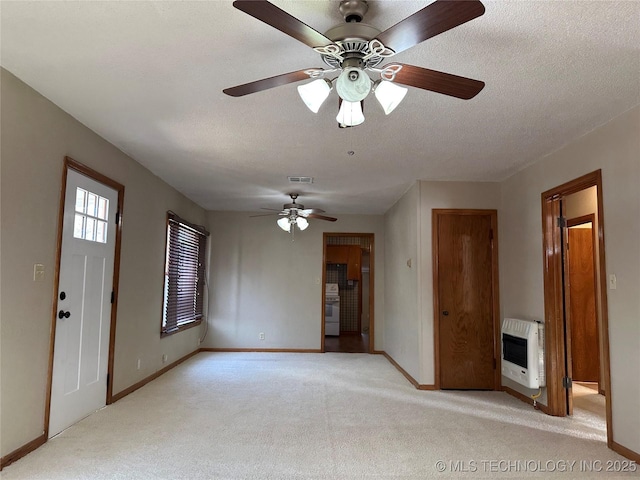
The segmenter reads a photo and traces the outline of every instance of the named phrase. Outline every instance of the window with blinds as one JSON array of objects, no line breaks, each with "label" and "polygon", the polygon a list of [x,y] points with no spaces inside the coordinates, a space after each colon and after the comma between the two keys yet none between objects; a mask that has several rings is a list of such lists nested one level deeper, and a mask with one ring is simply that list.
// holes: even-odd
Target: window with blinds
[{"label": "window with blinds", "polygon": [[203,227],[191,224],[169,211],[167,217],[167,240],[165,266],[164,299],[163,315],[161,335],[168,335],[200,323],[203,316],[203,307],[205,279],[206,239],[209,234]]}]

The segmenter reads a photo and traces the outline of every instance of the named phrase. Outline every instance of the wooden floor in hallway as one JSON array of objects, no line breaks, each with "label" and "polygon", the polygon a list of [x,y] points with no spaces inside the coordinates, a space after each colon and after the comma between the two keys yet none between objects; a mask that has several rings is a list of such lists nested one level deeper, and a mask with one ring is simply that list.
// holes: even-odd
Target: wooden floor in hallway
[{"label": "wooden floor in hallway", "polygon": [[339,336],[325,336],[325,352],[356,353],[369,353],[369,334],[342,334]]}]

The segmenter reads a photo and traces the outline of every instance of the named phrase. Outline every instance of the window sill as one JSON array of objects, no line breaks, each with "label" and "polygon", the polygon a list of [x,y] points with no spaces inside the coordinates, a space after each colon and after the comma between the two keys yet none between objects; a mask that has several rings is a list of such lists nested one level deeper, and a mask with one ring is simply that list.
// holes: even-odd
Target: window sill
[{"label": "window sill", "polygon": [[187,330],[196,326],[201,325],[202,321],[202,319],[198,319],[187,324],[184,324],[175,329],[168,331],[161,331],[161,338],[163,338]]}]

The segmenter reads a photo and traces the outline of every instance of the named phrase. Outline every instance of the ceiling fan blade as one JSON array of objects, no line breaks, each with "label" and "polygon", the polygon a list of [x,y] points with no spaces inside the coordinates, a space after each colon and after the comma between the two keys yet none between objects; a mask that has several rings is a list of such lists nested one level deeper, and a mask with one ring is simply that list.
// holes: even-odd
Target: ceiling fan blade
[{"label": "ceiling fan blade", "polygon": [[411,65],[399,64],[403,67],[395,74],[394,82],[443,94],[463,99],[471,99],[481,91],[485,86],[484,82],[468,78]]},{"label": "ceiling fan blade", "polygon": [[467,22],[482,15],[485,11],[484,5],[478,0],[459,0],[455,1],[445,0],[438,0],[422,9],[381,33],[376,38],[387,47],[398,53],[428,39]]},{"label": "ceiling fan blade", "polygon": [[280,213],[281,211],[281,210],[269,208],[263,207],[261,207],[262,210],[266,210]]},{"label": "ceiling fan blade", "polygon": [[308,80],[310,77],[308,73],[304,73],[310,70],[309,69],[305,69],[259,80],[245,84],[224,89],[223,92],[228,95],[235,97],[239,97],[245,95],[262,91],[284,85],[304,80]]},{"label": "ceiling fan blade", "polygon": [[330,217],[318,214],[310,214],[305,218],[310,218],[328,221],[335,222],[337,219],[338,218]]},{"label": "ceiling fan blade", "polygon": [[252,215],[248,216],[251,218],[258,217],[268,216],[279,215],[281,214],[279,212],[276,212],[272,213],[268,213]]},{"label": "ceiling fan blade", "polygon": [[310,214],[320,214],[325,213],[325,211],[321,209],[313,208],[308,208],[299,212],[300,214],[306,216]]},{"label": "ceiling fan blade", "polygon": [[314,29],[266,0],[237,0],[232,3],[234,7],[275,28],[312,48],[331,45],[335,43],[328,38]]}]

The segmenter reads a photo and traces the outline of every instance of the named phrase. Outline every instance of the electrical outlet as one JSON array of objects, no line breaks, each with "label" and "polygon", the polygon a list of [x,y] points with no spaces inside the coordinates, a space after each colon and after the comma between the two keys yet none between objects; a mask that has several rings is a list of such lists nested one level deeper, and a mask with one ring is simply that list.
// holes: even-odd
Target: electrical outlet
[{"label": "electrical outlet", "polygon": [[141,368],[141,360],[139,357],[137,360],[137,370],[140,370]]},{"label": "electrical outlet", "polygon": [[259,339],[261,340],[265,340],[265,334],[266,333],[262,332],[260,333],[259,334]]},{"label": "electrical outlet", "polygon": [[168,361],[168,356],[167,354],[163,354],[162,357],[162,362],[165,363]]}]

